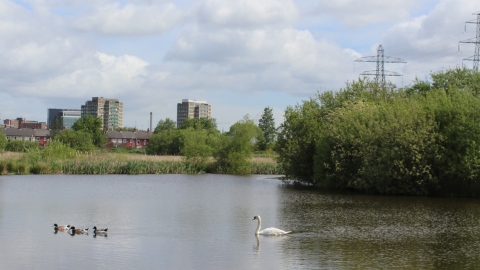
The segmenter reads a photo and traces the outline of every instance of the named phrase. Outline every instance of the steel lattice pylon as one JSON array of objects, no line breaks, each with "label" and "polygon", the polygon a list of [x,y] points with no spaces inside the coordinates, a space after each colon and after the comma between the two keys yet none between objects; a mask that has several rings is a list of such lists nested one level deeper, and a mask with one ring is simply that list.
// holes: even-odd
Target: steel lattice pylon
[{"label": "steel lattice pylon", "polygon": [[479,66],[480,52],[480,13],[474,13],[472,14],[477,16],[476,22],[475,20],[474,20],[466,22],[466,23],[470,23],[477,24],[476,31],[476,38],[472,38],[464,41],[460,41],[460,43],[472,43],[476,45],[475,48],[475,52],[474,56],[469,57],[462,60],[473,61],[473,69],[477,71],[478,71]]},{"label": "steel lattice pylon", "polygon": [[399,58],[384,56],[384,50],[382,46],[383,45],[379,45],[377,52],[377,56],[372,56],[359,58],[354,62],[376,62],[376,70],[366,71],[359,75],[376,75],[376,81],[383,86],[385,86],[385,76],[403,76],[397,72],[389,71],[384,71],[384,63],[405,63],[407,62]]}]

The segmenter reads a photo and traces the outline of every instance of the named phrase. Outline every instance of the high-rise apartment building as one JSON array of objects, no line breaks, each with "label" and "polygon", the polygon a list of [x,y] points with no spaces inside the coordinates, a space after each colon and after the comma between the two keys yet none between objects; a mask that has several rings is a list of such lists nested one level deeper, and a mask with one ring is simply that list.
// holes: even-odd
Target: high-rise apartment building
[{"label": "high-rise apartment building", "polygon": [[91,115],[98,118],[102,120],[102,125],[105,130],[111,130],[123,127],[123,103],[116,99],[112,99],[100,97],[92,97],[92,101],[88,101],[83,105],[81,107],[81,117],[85,117],[87,115]]},{"label": "high-rise apartment building", "polygon": [[182,103],[177,103],[177,127],[181,127],[183,124],[185,119],[190,118],[195,118],[197,119],[204,118],[211,119],[211,106],[205,101],[198,101],[187,99],[182,99]]},{"label": "high-rise apartment building", "polygon": [[81,110],[77,109],[48,109],[47,124],[48,128],[53,128],[55,124],[56,121],[60,121],[60,124],[66,129],[72,129],[73,124],[79,119],[81,118]]}]

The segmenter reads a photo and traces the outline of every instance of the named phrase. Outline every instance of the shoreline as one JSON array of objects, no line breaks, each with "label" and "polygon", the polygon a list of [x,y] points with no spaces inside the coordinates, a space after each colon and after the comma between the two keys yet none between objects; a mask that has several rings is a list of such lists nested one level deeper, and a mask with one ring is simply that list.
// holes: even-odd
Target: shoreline
[{"label": "shoreline", "polygon": [[[65,159],[30,160],[22,153],[7,152],[0,154],[0,175],[52,174],[84,174],[88,175],[109,174],[198,174],[206,173],[224,174],[221,169],[214,166],[213,157],[205,163],[199,164],[195,164],[185,160],[184,156],[153,156],[134,154],[94,153],[79,154],[77,157]],[[249,163],[248,174],[271,175],[283,175],[283,170],[280,165],[272,158],[258,157],[253,157]]]}]

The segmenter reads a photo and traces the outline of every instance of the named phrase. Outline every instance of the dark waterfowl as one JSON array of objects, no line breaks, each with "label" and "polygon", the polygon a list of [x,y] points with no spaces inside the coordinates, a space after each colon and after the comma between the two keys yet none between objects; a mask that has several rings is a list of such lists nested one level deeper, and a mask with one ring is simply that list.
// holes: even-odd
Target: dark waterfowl
[{"label": "dark waterfowl", "polygon": [[71,225],[70,230],[73,234],[84,234],[88,233],[88,228],[84,229],[80,228],[77,228],[73,226],[72,227]]},{"label": "dark waterfowl", "polygon": [[70,225],[62,225],[58,226],[56,223],[53,225],[54,229],[55,230],[62,231],[66,231],[70,229]]},{"label": "dark waterfowl", "polygon": [[98,228],[95,226],[92,228],[94,233],[106,233],[108,230],[108,228]]}]

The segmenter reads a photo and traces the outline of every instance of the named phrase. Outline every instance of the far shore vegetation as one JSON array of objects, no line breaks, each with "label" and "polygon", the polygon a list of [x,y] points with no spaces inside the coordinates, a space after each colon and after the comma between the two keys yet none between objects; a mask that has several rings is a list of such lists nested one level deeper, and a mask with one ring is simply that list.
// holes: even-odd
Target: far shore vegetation
[{"label": "far shore vegetation", "polygon": [[480,197],[480,74],[476,69],[457,68],[433,73],[428,80],[416,80],[409,86],[399,89],[393,84],[381,85],[373,80],[363,78],[348,83],[341,90],[322,92],[299,104],[286,108],[283,122],[276,127],[271,108],[266,107],[258,123],[247,116],[230,127],[227,132],[219,132],[215,119],[187,119],[181,128],[176,128],[175,122],[169,118],[159,121],[146,149],[102,149],[106,139],[101,130],[99,120],[92,117],[86,117],[79,120],[70,131],[57,130],[48,145],[40,148],[36,143],[25,141],[8,141],[0,133],[0,174],[152,174],[179,173],[183,174],[214,173],[245,175],[250,174],[271,174],[284,175],[287,180],[309,186],[343,190],[348,189],[369,193],[399,195]]},{"label": "far shore vegetation", "polygon": [[[187,119],[182,127],[177,129],[174,122],[168,118],[159,122],[151,138],[147,148],[139,149],[131,149],[119,148],[105,149],[100,146],[106,142],[106,138],[101,132],[101,122],[90,115],[74,123],[73,130],[56,130],[48,145],[41,147],[35,142],[15,140],[7,141],[4,135],[0,134],[0,169],[0,174],[155,174],[190,174],[209,173],[245,175],[254,174],[283,175],[283,167],[276,162],[276,155],[271,148],[266,148],[263,137],[263,131],[247,116],[232,126],[229,132],[222,133],[218,131],[215,119]],[[274,127],[273,116],[269,115],[270,125]],[[260,147],[260,141],[265,145]],[[61,122],[57,126],[62,127]]]}]

